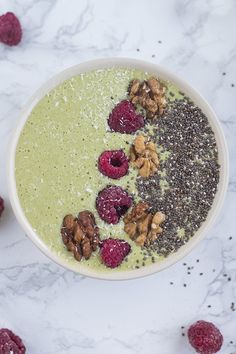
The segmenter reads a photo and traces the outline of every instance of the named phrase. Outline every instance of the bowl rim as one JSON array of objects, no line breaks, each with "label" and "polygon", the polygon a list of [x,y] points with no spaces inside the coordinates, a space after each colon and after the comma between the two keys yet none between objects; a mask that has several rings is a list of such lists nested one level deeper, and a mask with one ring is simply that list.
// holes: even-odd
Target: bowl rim
[{"label": "bowl rim", "polygon": [[[27,235],[38,248],[48,257],[59,265],[65,268],[85,276],[98,279],[109,280],[126,280],[138,278],[153,274],[171,266],[190,253],[193,249],[205,236],[214,222],[222,207],[225,197],[227,189],[229,176],[229,158],[227,146],[223,131],[219,121],[215,113],[211,107],[198,91],[191,86],[184,80],[166,69],[156,64],[143,60],[121,57],[109,58],[97,59],[83,62],[68,68],[54,75],[48,80],[35,92],[24,106],[19,115],[19,122],[14,130],[10,144],[7,172],[8,172],[8,187],[10,202],[17,220]],[[203,223],[191,239],[176,252],[161,260],[153,264],[137,269],[118,271],[98,271],[92,270],[78,263],[67,262],[45,245],[34,230],[26,218],[20,204],[17,192],[15,176],[15,156],[17,144],[22,130],[32,110],[39,101],[43,97],[51,90],[65,80],[88,71],[106,69],[112,67],[129,67],[143,70],[151,74],[159,76],[161,79],[173,82],[181,90],[189,96],[194,102],[206,115],[215,135],[219,152],[220,174],[220,178],[217,191],[211,208],[208,213],[207,219]]]}]

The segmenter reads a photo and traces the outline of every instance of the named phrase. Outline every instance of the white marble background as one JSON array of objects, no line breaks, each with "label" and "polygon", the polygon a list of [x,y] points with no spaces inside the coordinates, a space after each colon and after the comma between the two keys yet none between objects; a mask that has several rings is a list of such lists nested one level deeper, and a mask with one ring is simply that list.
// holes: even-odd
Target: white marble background
[{"label": "white marble background", "polygon": [[[13,11],[20,17],[24,31],[23,41],[18,47],[12,48],[0,45],[0,193],[6,201],[6,209],[0,222],[0,327],[9,327],[25,339],[28,354],[109,354],[132,354],[136,353],[187,354],[193,353],[185,337],[181,335],[181,328],[198,319],[211,320],[221,328],[225,339],[221,354],[236,354],[236,315],[231,306],[236,300],[236,242],[235,219],[236,185],[236,116],[235,109],[236,81],[236,0],[99,0],[0,0],[0,12]],[[145,59],[162,65],[186,79],[206,97],[219,115],[229,145],[231,164],[230,184],[225,205],[217,222],[205,240],[182,262],[163,272],[144,279],[126,282],[106,282],[83,278],[59,267],[43,256],[26,237],[16,221],[9,203],[7,188],[6,164],[9,138],[17,122],[20,109],[35,89],[51,76],[64,68],[88,59],[111,56],[126,56]]]}]

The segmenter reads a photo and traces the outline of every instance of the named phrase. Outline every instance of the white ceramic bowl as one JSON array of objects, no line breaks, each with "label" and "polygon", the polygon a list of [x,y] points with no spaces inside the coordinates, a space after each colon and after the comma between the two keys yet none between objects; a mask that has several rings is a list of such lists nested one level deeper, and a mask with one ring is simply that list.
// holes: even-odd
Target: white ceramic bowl
[{"label": "white ceramic bowl", "polygon": [[[28,236],[44,254],[60,265],[83,275],[101,279],[116,280],[120,280],[136,278],[148,275],[162,270],[172,265],[188,254],[204,237],[209,230],[221,208],[227,188],[228,180],[228,169],[229,165],[227,148],[224,136],[218,120],[214,112],[209,105],[201,95],[184,81],[168,71],[155,64],[133,59],[123,58],[113,58],[111,59],[102,59],[85,62],[77,65],[65,70],[48,80],[31,98],[21,112],[18,125],[15,129],[10,149],[8,173],[10,200],[15,214],[18,221]],[[48,248],[34,231],[25,216],[20,204],[17,193],[15,177],[15,153],[19,137],[26,121],[35,106],[46,93],[65,80],[79,74],[98,69],[108,68],[111,67],[130,67],[139,69],[146,71],[163,79],[172,81],[178,88],[189,96],[202,110],[205,113],[214,132],[219,152],[220,174],[220,178],[217,192],[212,206],[209,212],[206,220],[192,238],[175,253],[160,262],[138,269],[127,271],[115,271],[103,272],[87,269],[82,265],[76,262],[72,265],[66,262]]]}]

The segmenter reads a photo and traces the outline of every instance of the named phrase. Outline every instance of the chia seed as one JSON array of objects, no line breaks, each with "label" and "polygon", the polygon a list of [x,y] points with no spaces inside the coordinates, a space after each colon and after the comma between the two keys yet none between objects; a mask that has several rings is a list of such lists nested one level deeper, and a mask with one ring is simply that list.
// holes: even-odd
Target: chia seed
[{"label": "chia seed", "polygon": [[[164,115],[151,123],[153,127],[151,134],[149,127],[144,128],[144,133],[150,136],[150,139],[156,143],[160,151],[168,151],[170,154],[167,159],[161,159],[160,164],[159,171],[154,175],[147,178],[138,177],[136,181],[137,190],[140,198],[148,202],[152,208],[153,212],[162,211],[166,216],[166,220],[163,226],[163,232],[153,244],[150,248],[158,254],[166,257],[171,253],[176,251],[192,237],[206,219],[216,194],[219,176],[218,151],[214,134],[204,114],[191,100],[184,96],[181,100],[169,101],[168,106]],[[160,186],[163,179],[160,172],[165,172],[165,178],[168,188],[162,190]],[[177,231],[181,229],[184,229],[184,234],[180,236]]]}]

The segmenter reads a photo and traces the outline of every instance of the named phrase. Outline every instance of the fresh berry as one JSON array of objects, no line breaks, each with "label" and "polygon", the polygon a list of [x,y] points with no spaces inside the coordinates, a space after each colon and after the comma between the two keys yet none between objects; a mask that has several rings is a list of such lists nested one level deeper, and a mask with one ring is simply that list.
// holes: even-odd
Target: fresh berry
[{"label": "fresh berry", "polygon": [[221,348],[223,341],[223,337],[221,333],[217,327],[212,323],[204,321],[198,321],[189,327],[188,331],[188,335],[189,341],[190,343],[197,352],[203,354],[213,354],[218,352]]},{"label": "fresh berry", "polygon": [[14,46],[20,43],[22,36],[22,30],[21,25],[17,17],[11,12],[7,12],[7,13],[1,16],[0,17],[0,42],[10,46]]},{"label": "fresh berry", "polygon": [[4,329],[0,329],[0,354],[25,354],[26,350],[26,349],[21,339],[21,338],[14,334],[11,330],[3,328]]},{"label": "fresh berry", "polygon": [[116,186],[108,186],[101,191],[100,191],[96,200],[96,206],[98,213],[102,220],[110,224],[117,224],[122,216],[127,212],[132,203],[132,197],[124,190],[120,187]]},{"label": "fresh berry", "polygon": [[114,268],[118,267],[122,262],[126,256],[130,253],[131,249],[130,244],[125,241],[120,239],[115,239],[109,238],[101,242],[101,250],[100,252],[102,261],[107,267]]},{"label": "fresh berry", "polygon": [[129,101],[127,100],[123,100],[115,106],[110,115],[108,120],[108,124],[111,129],[116,132],[125,133],[130,134],[136,132],[136,131],[144,126],[144,119],[141,115],[136,113],[134,105]]},{"label": "fresh berry", "polygon": [[98,167],[101,173],[104,175],[114,179],[118,179],[126,175],[128,171],[129,166],[128,159],[124,152],[121,150],[114,150],[112,151],[105,151],[100,155],[98,163]]},{"label": "fresh berry", "polygon": [[4,201],[0,196],[0,218],[4,210]]}]

